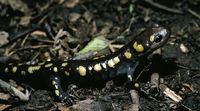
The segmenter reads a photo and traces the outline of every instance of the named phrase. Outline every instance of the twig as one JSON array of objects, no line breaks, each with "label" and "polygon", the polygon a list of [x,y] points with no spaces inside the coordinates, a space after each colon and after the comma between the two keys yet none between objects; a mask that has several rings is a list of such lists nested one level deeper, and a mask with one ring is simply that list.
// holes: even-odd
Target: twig
[{"label": "twig", "polygon": [[186,66],[180,65],[182,64],[177,64],[176,66],[183,69],[195,71],[200,71],[200,69],[198,68],[191,68]]},{"label": "twig", "polygon": [[38,49],[43,48],[49,47],[49,45],[39,45],[35,46],[28,47],[22,48],[20,48],[9,53],[8,55],[10,56],[14,54],[19,51],[26,50]]},{"label": "twig", "polygon": [[11,95],[16,96],[20,98],[20,100],[24,101],[28,101],[29,99],[30,94],[27,89],[25,94],[20,91],[14,87],[4,81],[0,79],[0,87],[4,89],[2,90],[8,91]]},{"label": "twig", "polygon": [[166,11],[177,14],[183,14],[183,12],[179,10],[171,8],[165,6],[155,2],[152,0],[144,0],[145,2],[155,7],[163,10]]},{"label": "twig", "polygon": [[12,38],[8,43],[1,46],[1,47],[5,47],[14,42],[16,42],[16,40],[20,39],[18,38],[22,38],[27,37],[23,35],[25,35],[32,32],[38,28],[39,28],[39,26],[35,26],[31,28],[24,31],[22,31],[18,33],[11,37],[9,38]]},{"label": "twig", "polygon": [[199,19],[200,19],[200,15],[196,12],[190,9],[186,10],[192,15]]},{"label": "twig", "polygon": [[112,53],[116,51],[110,43],[108,46]]},{"label": "twig", "polygon": [[130,90],[130,92],[129,92],[131,96],[132,102],[134,104],[132,104],[130,109],[128,110],[133,111],[139,111],[139,96],[137,91],[135,90]]},{"label": "twig", "polygon": [[177,94],[165,85],[164,84],[160,84],[160,88],[166,96],[167,96],[177,103],[178,103],[183,100],[182,97]]}]

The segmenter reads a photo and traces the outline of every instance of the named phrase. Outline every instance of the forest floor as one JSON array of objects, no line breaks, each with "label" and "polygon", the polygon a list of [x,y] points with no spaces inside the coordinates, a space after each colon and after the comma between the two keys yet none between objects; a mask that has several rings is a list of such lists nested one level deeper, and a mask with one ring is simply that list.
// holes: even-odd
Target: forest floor
[{"label": "forest floor", "polygon": [[113,81],[109,81],[104,88],[100,89],[94,88],[85,88],[79,87],[76,91],[79,95],[85,98],[78,101],[73,106],[67,106],[57,101],[53,93],[45,89],[32,87],[25,83],[15,86],[22,89],[25,84],[30,92],[30,96],[28,101],[23,101],[15,96],[11,96],[5,91],[1,90],[0,110],[72,110],[81,111],[96,110],[94,111],[104,110],[108,111],[112,110],[116,111],[120,110],[149,111],[168,111],[172,110],[183,111],[196,111],[200,110],[200,25],[200,1],[198,0],[120,0],[57,0],[0,0],[0,55],[0,60],[2,63],[13,62],[22,63],[44,61],[51,59],[66,60],[70,58],[87,58],[87,55],[82,57],[83,48],[95,38],[102,37],[109,42],[102,45],[98,52],[99,55],[105,55],[119,49],[116,48],[123,46],[126,43],[134,36],[140,33],[143,28],[152,26],[155,24],[160,24],[169,27],[171,31],[169,42],[156,52],[151,59],[151,63],[149,67],[141,72],[141,76],[138,81],[143,85],[152,82],[152,78],[157,79],[157,84],[163,95],[158,98],[142,94],[136,90],[129,90],[123,86],[114,86]]}]

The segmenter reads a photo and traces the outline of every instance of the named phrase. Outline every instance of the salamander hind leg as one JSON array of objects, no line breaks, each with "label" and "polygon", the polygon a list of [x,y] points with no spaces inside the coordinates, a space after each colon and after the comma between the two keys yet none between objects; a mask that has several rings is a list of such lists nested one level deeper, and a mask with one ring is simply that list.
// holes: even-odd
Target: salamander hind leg
[{"label": "salamander hind leg", "polygon": [[70,85],[68,86],[68,90],[65,92],[62,87],[61,85],[61,81],[59,76],[57,75],[53,75],[51,78],[51,86],[53,87],[54,91],[55,94],[62,103],[69,105],[73,105],[73,103],[79,98],[75,95],[71,94],[72,93],[74,88],[76,88],[76,86],[74,85]]}]

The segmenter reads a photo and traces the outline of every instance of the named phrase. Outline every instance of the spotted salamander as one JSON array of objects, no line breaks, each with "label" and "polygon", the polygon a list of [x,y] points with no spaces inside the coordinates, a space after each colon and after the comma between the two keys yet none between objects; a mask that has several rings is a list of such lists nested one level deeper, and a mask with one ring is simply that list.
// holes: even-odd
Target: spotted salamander
[{"label": "spotted salamander", "polygon": [[127,78],[127,81],[133,81],[133,76],[135,69],[142,58],[145,58],[151,53],[165,44],[169,38],[170,34],[170,30],[164,26],[157,26],[144,30],[141,34],[136,37],[120,49],[112,54],[106,56],[98,59],[90,60],[79,60],[57,61],[48,61],[43,63],[33,64],[13,64],[13,63],[5,65],[6,64],[0,64],[0,73],[9,74],[13,76],[17,76],[18,75],[22,78],[29,80],[33,80],[36,78],[43,78],[44,75],[44,81],[36,81],[39,85],[45,84],[45,79],[49,79],[48,84],[52,86],[56,96],[63,101],[67,101],[71,98],[69,94],[64,91],[65,87],[69,84],[73,84],[80,85],[86,83],[89,85],[93,85],[98,81],[102,82],[106,81],[111,80],[116,77],[121,76]]}]

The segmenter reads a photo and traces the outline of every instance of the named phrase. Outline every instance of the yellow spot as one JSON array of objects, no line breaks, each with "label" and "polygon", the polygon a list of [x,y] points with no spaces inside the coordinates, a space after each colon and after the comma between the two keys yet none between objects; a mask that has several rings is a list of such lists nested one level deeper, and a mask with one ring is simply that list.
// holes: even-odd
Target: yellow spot
[{"label": "yellow spot", "polygon": [[111,58],[108,62],[108,66],[110,67],[114,67],[115,64]]},{"label": "yellow spot", "polygon": [[127,50],[124,54],[125,58],[127,59],[131,59],[132,58],[132,54],[128,51]]},{"label": "yellow spot", "polygon": [[58,72],[58,68],[56,67],[54,67],[53,70],[54,72]]},{"label": "yellow spot", "polygon": [[135,49],[136,49],[138,44],[136,43],[138,42],[134,42],[133,47]]},{"label": "yellow spot", "polygon": [[114,63],[116,64],[120,62],[120,61],[119,57],[114,57],[113,60]]},{"label": "yellow spot", "polygon": [[57,83],[54,81],[52,81],[52,85],[55,85]]},{"label": "yellow spot", "polygon": [[26,71],[21,71],[21,75],[26,75]]},{"label": "yellow spot", "polygon": [[140,87],[139,83],[135,83],[134,86],[134,87],[139,88]]},{"label": "yellow spot", "polygon": [[54,85],[56,90],[57,88],[58,90],[58,85]]},{"label": "yellow spot", "polygon": [[69,76],[70,75],[69,72],[65,71],[64,72],[66,76]]},{"label": "yellow spot", "polygon": [[40,69],[42,67],[40,66],[31,66],[29,67],[28,68],[28,72],[31,74],[35,72],[33,71],[36,71]]},{"label": "yellow spot", "polygon": [[94,66],[94,70],[97,71],[97,72],[102,70],[102,68],[100,64],[95,64]]},{"label": "yellow spot", "polygon": [[143,52],[144,50],[144,46],[143,48],[142,44],[138,44],[137,42],[134,42],[133,47],[137,52]]},{"label": "yellow spot", "polygon": [[28,71],[31,75],[33,72],[33,67],[31,66],[29,68],[28,66]]},{"label": "yellow spot", "polygon": [[86,76],[86,68],[82,66],[80,66],[77,68],[80,75],[82,76]]},{"label": "yellow spot", "polygon": [[17,67],[15,65],[12,69],[12,72],[15,73],[17,72]]},{"label": "yellow spot", "polygon": [[54,64],[51,63],[49,63],[45,65],[46,68],[50,67]]},{"label": "yellow spot", "polygon": [[140,44],[139,44],[136,49],[137,52],[143,52],[144,51],[144,47]]},{"label": "yellow spot", "polygon": [[65,67],[68,65],[67,61],[66,63],[62,63],[62,65],[60,66]]},{"label": "yellow spot", "polygon": [[58,90],[55,90],[56,97],[57,96],[61,95],[60,94]]},{"label": "yellow spot", "polygon": [[7,66],[4,71],[6,73],[10,72],[9,71]]},{"label": "yellow spot", "polygon": [[153,35],[150,36],[150,41],[153,42],[154,42],[155,36]]}]

